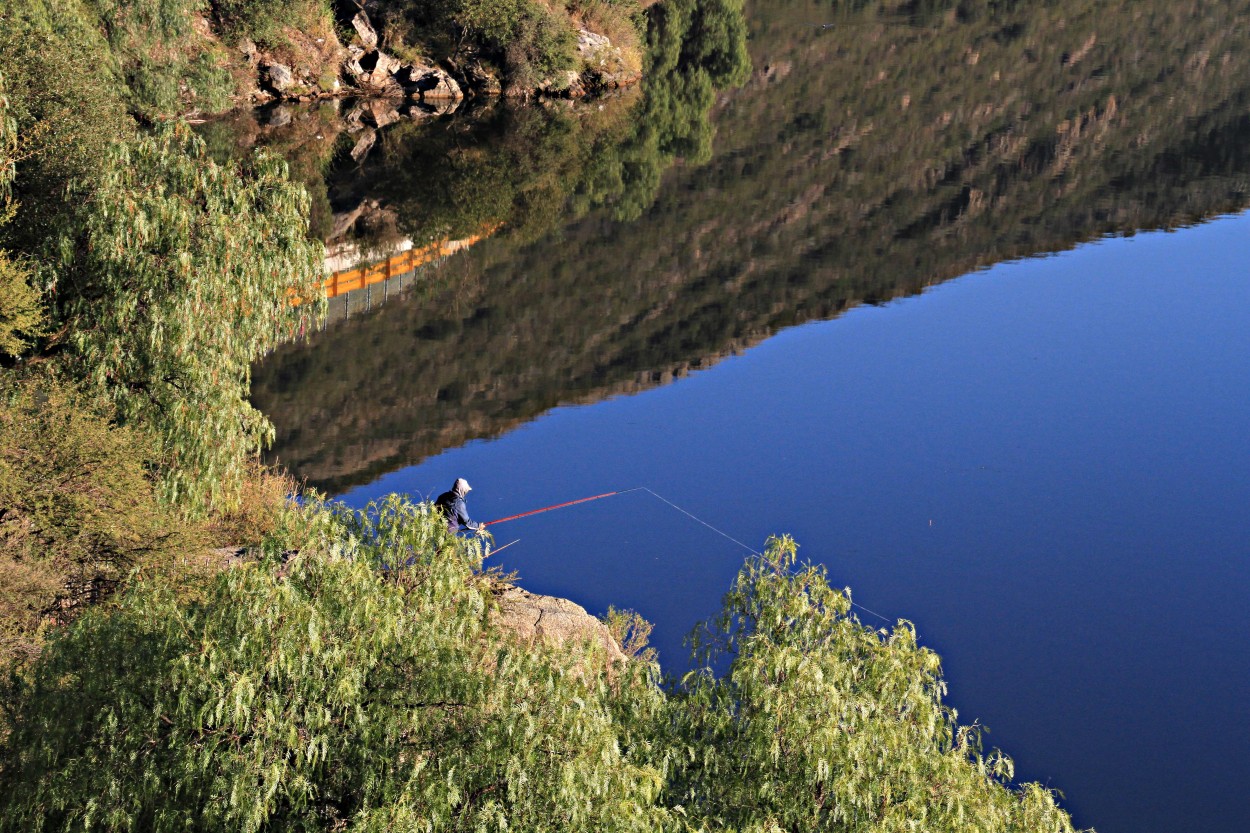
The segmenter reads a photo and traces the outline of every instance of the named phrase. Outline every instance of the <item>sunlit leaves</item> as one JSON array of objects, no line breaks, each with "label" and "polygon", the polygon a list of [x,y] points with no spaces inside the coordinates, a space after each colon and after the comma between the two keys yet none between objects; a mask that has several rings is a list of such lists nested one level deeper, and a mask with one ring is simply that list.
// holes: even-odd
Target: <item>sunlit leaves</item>
[{"label": "sunlit leaves", "polygon": [[670,800],[734,829],[905,831],[1010,831],[1071,830],[1070,821],[1043,790],[1032,785],[1019,793],[1007,787],[1011,762],[996,751],[983,757],[977,728],[957,725],[954,713],[942,703],[945,688],[937,655],[919,646],[913,627],[903,621],[885,635],[860,624],[850,613],[850,595],[830,588],[820,567],[795,567],[795,542],[784,537],[773,541],[765,555],[747,563],[727,596],[721,619],[700,634],[701,651],[712,668],[728,662],[727,673],[717,677],[709,671],[690,675],[671,706],[674,758],[684,762],[670,786]]},{"label": "sunlit leaves", "polygon": [[207,830],[378,829],[469,830],[477,829],[650,831],[663,828],[666,813],[654,805],[662,776],[621,752],[610,700],[627,686],[610,687],[604,675],[585,674],[572,657],[543,646],[518,644],[492,624],[490,585],[481,575],[478,543],[455,540],[433,508],[392,499],[361,514],[313,508],[301,552],[288,560],[243,566],[223,574],[204,603],[184,606],[154,582],[140,582],[125,596],[117,613],[94,610],[48,648],[31,682],[18,693],[13,738],[0,754],[0,829]]},{"label": "sunlit leaves", "polygon": [[272,435],[271,425],[246,402],[252,362],[278,342],[295,334],[319,313],[318,304],[291,305],[290,297],[316,298],[321,271],[321,246],[307,238],[307,199],[302,189],[288,182],[283,163],[261,155],[241,166],[220,166],[206,156],[202,143],[184,128],[172,128],[132,144],[119,144],[95,187],[75,194],[85,202],[83,226],[61,240],[59,261],[51,266],[51,281],[63,301],[81,374],[112,394],[122,418],[155,426],[164,440],[165,497],[190,508],[231,505],[247,461]]},{"label": "sunlit leaves", "polygon": [[362,512],[309,507],[297,552],[228,570],[201,604],[180,603],[156,581],[136,583],[114,614],[96,608],[52,644],[12,699],[12,735],[0,751],[0,830],[94,829],[656,831],[1005,831],[1064,833],[1072,826],[1050,792],[1036,785],[1010,787],[1010,762],[999,753],[982,754],[977,727],[959,726],[943,698],[940,664],[905,621],[886,634],[862,626],[850,613],[849,595],[831,588],[818,568],[796,566],[792,540],[774,540],[765,555],[746,564],[727,598],[722,618],[702,634],[707,659],[724,672],[699,671],[667,691],[658,684],[654,665],[637,659],[611,673],[587,670],[587,645],[522,644],[499,628],[477,541],[456,540],[433,508],[391,498]]}]

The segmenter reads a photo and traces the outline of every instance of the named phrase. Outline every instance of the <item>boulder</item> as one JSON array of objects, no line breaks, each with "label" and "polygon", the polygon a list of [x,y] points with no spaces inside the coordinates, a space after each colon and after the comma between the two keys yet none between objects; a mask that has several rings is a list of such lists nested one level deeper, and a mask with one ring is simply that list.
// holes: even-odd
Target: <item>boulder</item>
[{"label": "boulder", "polygon": [[572,69],[566,71],[558,72],[540,82],[537,89],[541,93],[545,95],[553,95],[571,97],[580,97],[586,94],[586,90],[580,74]]},{"label": "boulder", "polygon": [[[350,152],[351,159],[358,163],[362,161],[376,142],[377,136],[376,130],[369,128],[364,131]],[[335,215],[336,230],[339,215]],[[355,217],[352,217],[351,223],[355,221]]]},{"label": "boulder", "polygon": [[494,96],[501,95],[503,91],[503,86],[497,75],[480,61],[473,61],[465,67],[464,74],[467,84],[475,91],[480,94]]},{"label": "boulder", "polygon": [[610,39],[603,35],[597,34],[585,29],[579,29],[577,40],[577,48],[580,58],[588,65],[593,66],[599,63],[606,64],[609,58],[608,52],[612,49]]},{"label": "boulder", "polygon": [[417,65],[412,65],[399,73],[400,81],[407,79],[407,85],[413,88],[423,101],[434,100],[450,100],[457,101],[463,98],[464,94],[459,85],[449,74],[440,68]]},{"label": "boulder", "polygon": [[362,10],[352,18],[351,24],[362,44],[366,50],[371,50],[376,48],[379,42],[377,34],[365,12]]},{"label": "boulder", "polygon": [[344,64],[344,69],[358,88],[373,95],[391,96],[398,97],[403,95],[403,91],[393,75],[401,68],[401,62],[378,49],[367,52],[357,49],[349,50],[349,58]]},{"label": "boulder", "polygon": [[295,78],[290,68],[282,64],[275,63],[269,65],[265,68],[263,78],[271,88],[279,93],[285,92],[295,84]]},{"label": "boulder", "polygon": [[289,108],[279,104],[264,112],[264,125],[267,127],[282,127],[292,123],[292,114]]},{"label": "boulder", "polygon": [[[621,49],[612,45],[608,37],[581,28],[578,33],[577,50],[583,69],[580,86],[584,92],[599,92],[617,89],[631,85],[640,80],[642,74],[630,65]],[[579,93],[575,91],[573,94],[575,98]]]},{"label": "boulder", "polygon": [[365,120],[377,128],[383,128],[399,120],[401,117],[396,106],[387,99],[373,99],[366,105]]},{"label": "boulder", "polygon": [[238,44],[238,48],[244,59],[247,64],[251,65],[256,63],[258,54],[258,49],[255,43],[249,38],[244,37]]},{"label": "boulder", "polygon": [[389,77],[400,69],[401,65],[400,61],[380,50],[374,49],[364,54],[358,59],[358,63],[363,71],[379,78],[384,76]]},{"label": "boulder", "polygon": [[627,658],[603,622],[587,613],[585,609],[569,600],[533,594],[514,586],[502,586],[496,590],[498,609],[494,615],[498,624],[524,643],[544,642],[553,646],[576,648],[588,643],[601,651],[604,667],[610,670],[626,662]]}]

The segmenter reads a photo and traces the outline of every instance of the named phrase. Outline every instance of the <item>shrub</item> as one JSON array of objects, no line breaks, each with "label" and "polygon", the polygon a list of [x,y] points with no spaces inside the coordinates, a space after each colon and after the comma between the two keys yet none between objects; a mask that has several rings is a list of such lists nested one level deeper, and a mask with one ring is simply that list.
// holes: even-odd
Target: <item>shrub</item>
[{"label": "shrub", "polygon": [[536,3],[529,3],[520,17],[512,36],[504,45],[509,84],[523,89],[535,87],[559,72],[572,69],[575,65],[576,35],[567,17],[550,11]]},{"label": "shrub", "polygon": [[202,142],[183,127],[173,127],[135,143],[116,145],[95,188],[74,193],[83,202],[81,226],[63,234],[55,260],[45,265],[49,282],[58,288],[62,316],[71,333],[70,371],[110,395],[123,422],[153,427],[161,443],[160,464],[165,498],[193,512],[235,506],[249,460],[272,435],[272,426],[247,402],[251,363],[279,341],[293,336],[320,313],[322,246],[307,237],[308,198],[302,188],[289,182],[285,164],[262,153],[240,163],[220,165],[209,159]]},{"label": "shrub", "polygon": [[[30,283],[32,274],[0,249],[0,358],[18,355],[28,347],[32,339],[42,333],[44,322],[40,296]],[[16,133],[16,121],[10,116],[10,107],[5,93],[4,76],[0,72],[0,227],[9,221],[14,211],[11,198],[11,185],[15,175],[19,146]]]},{"label": "shrub", "polygon": [[283,27],[310,28],[312,24],[331,19],[329,4],[324,0],[208,0],[211,4],[213,14],[231,39],[249,37],[259,43],[268,44],[281,44]]},{"label": "shrub", "polygon": [[111,143],[128,136],[134,127],[126,115],[120,91],[124,90],[112,53],[100,33],[97,14],[77,0],[0,0],[0,72],[4,75],[12,125],[22,144],[12,170],[12,193],[21,210],[0,233],[0,243],[14,253],[39,255],[51,233],[73,219],[74,205],[65,198],[71,181],[87,187],[104,167]]},{"label": "shrub", "polygon": [[32,656],[38,646],[41,625],[70,618],[86,604],[107,597],[136,565],[165,566],[174,553],[195,544],[195,537],[160,504],[147,468],[155,456],[155,445],[143,433],[110,424],[108,404],[51,379],[34,377],[22,381],[6,380],[0,392],[0,660]]},{"label": "shrub", "polygon": [[206,0],[84,0],[94,9],[126,85],[129,105],[134,112],[146,118],[166,117],[190,109],[212,113],[228,108],[234,83],[225,65],[225,55],[216,43],[199,32],[194,25],[196,17],[207,12]]},{"label": "shrub", "polygon": [[44,332],[44,317],[40,294],[31,284],[32,274],[18,262],[13,261],[5,251],[0,250],[0,357],[15,357],[20,355],[29,347],[33,340]]},{"label": "shrub", "polygon": [[[553,11],[537,0],[437,0],[437,2],[407,2],[407,16],[417,31],[434,41],[446,40],[450,48],[458,50],[468,44],[481,49],[494,60],[503,59],[508,84],[519,89],[531,88],[557,72],[573,68],[575,63],[576,36],[567,13]],[[407,30],[393,22],[387,25],[390,31]]]},{"label": "shrub", "polygon": [[959,727],[953,711],[941,701],[946,691],[937,654],[919,646],[910,623],[902,622],[889,633],[868,628],[850,615],[850,596],[829,587],[822,567],[796,567],[796,546],[791,538],[773,539],[764,555],[747,562],[726,599],[720,619],[705,628],[696,642],[708,668],[728,665],[720,677],[706,670],[690,676],[672,708],[672,730],[678,749],[695,748],[670,785],[669,801],[689,805],[696,815],[732,829],[805,831],[844,830],[1017,831],[1071,831],[1071,822],[1047,790],[1035,785],[1011,789],[1012,762],[996,750],[983,756],[977,727]]},{"label": "shrub", "polygon": [[127,593],[116,612],[92,611],[50,644],[31,676],[9,696],[11,737],[0,750],[0,830],[72,829],[139,830],[466,829],[649,831],[662,828],[666,814],[653,805],[660,774],[637,765],[618,747],[606,680],[567,672],[560,656],[541,646],[518,646],[490,627],[488,587],[474,571],[480,564],[478,545],[455,540],[433,508],[391,500],[367,513],[334,513],[314,508],[315,529],[290,564],[258,563],[227,571],[200,604],[181,604],[157,582],[143,581]]}]

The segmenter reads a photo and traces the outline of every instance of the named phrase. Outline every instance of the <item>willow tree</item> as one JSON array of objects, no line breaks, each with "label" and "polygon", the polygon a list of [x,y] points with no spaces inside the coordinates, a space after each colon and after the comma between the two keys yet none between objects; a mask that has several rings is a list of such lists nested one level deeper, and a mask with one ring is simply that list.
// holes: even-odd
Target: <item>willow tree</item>
[{"label": "willow tree", "polygon": [[[43,316],[39,294],[31,284],[32,274],[5,251],[0,248],[0,356],[20,354],[43,329]],[[6,92],[4,75],[0,71],[0,226],[6,224],[16,211],[12,197],[12,184],[16,174],[16,165],[19,154],[17,127]]]},{"label": "willow tree", "polygon": [[302,188],[289,182],[284,162],[262,154],[240,162],[221,165],[209,158],[202,142],[183,127],[173,127],[138,141],[116,144],[102,174],[72,193],[82,203],[79,222],[62,239],[48,276],[72,344],[77,373],[111,394],[121,419],[152,425],[163,440],[164,495],[191,508],[232,505],[249,457],[272,438],[272,425],[247,402],[251,363],[281,340],[295,335],[320,313],[322,246],[307,236],[308,199]]},{"label": "willow tree", "polygon": [[765,555],[747,563],[727,597],[720,619],[700,633],[700,650],[708,668],[728,664],[725,674],[692,673],[672,705],[670,748],[676,761],[668,799],[710,825],[745,831],[960,831],[1071,832],[1069,816],[1056,806],[1052,793],[1035,784],[1012,787],[1012,761],[998,751],[983,754],[977,728],[958,725],[955,712],[941,702],[946,689],[937,654],[918,645],[913,628],[903,621],[889,633],[868,628],[851,615],[850,595],[830,588],[821,567],[795,568],[795,542],[787,538],[772,541]]},{"label": "willow tree", "polygon": [[114,612],[94,608],[46,648],[28,681],[4,697],[12,733],[0,749],[0,830],[376,830],[653,831],[667,827],[669,815],[655,803],[662,775],[638,764],[618,746],[607,677],[549,647],[521,644],[496,627],[478,544],[456,540],[433,509],[392,500],[364,514],[311,510],[301,553],[283,566],[277,561],[241,566],[222,575],[203,602],[185,605],[152,580],[136,582]]}]

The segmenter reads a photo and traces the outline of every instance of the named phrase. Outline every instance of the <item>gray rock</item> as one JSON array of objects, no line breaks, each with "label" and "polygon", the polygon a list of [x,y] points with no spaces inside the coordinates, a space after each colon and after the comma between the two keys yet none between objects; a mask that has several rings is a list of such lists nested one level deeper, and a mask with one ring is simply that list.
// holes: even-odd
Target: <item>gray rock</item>
[{"label": "gray rock", "polygon": [[440,68],[413,65],[405,68],[406,72],[401,72],[398,77],[414,88],[421,100],[460,100],[465,96],[458,83],[446,72]]},{"label": "gray rock", "polygon": [[578,32],[577,48],[579,55],[585,62],[593,65],[597,60],[606,62],[606,58],[603,54],[612,48],[610,39],[603,35],[597,34],[581,28]]},{"label": "gray rock", "polygon": [[284,65],[275,63],[268,66],[265,70],[265,78],[270,86],[275,90],[279,92],[283,92],[290,88],[295,82],[292,71]]},{"label": "gray rock", "polygon": [[359,38],[366,50],[371,50],[377,47],[379,41],[378,36],[369,19],[366,13],[362,10],[353,17],[351,23]]},{"label": "gray rock", "polygon": [[384,76],[388,77],[400,69],[400,61],[380,50],[375,49],[365,54],[359,58],[358,62],[363,71],[372,75],[380,80]]},{"label": "gray rock", "polygon": [[290,124],[292,120],[292,114],[289,108],[285,106],[280,105],[272,108],[265,113],[265,125],[269,127],[281,127]]},{"label": "gray rock", "polygon": [[401,65],[398,60],[379,50],[374,50],[348,60],[344,65],[344,69],[352,79],[356,86],[373,94],[398,97],[403,96],[403,91],[393,74],[400,70]]},{"label": "gray rock", "polygon": [[378,128],[383,128],[399,120],[401,117],[396,106],[389,99],[376,99],[371,101],[366,105],[365,120]]}]

